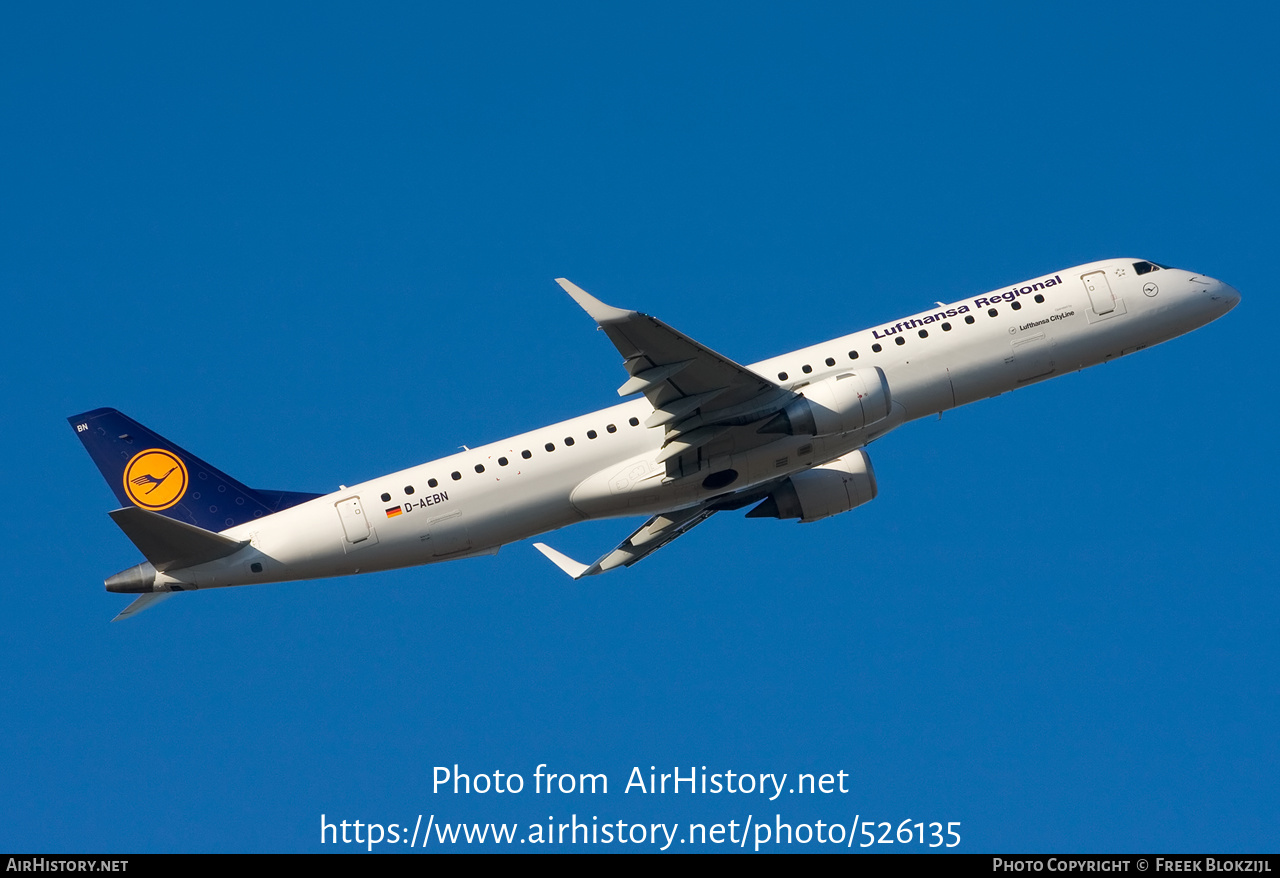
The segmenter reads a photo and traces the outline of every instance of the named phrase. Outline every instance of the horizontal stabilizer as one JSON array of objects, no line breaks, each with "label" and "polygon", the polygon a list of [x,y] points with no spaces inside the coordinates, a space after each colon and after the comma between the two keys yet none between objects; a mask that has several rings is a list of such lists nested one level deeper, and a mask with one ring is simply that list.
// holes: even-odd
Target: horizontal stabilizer
[{"label": "horizontal stabilizer", "polygon": [[193,566],[226,557],[248,545],[248,541],[237,541],[138,507],[126,507],[109,513],[118,526],[158,571]]},{"label": "horizontal stabilizer", "polygon": [[175,592],[155,592],[141,595],[133,601],[112,620],[113,622],[132,617],[143,611],[172,596]]}]

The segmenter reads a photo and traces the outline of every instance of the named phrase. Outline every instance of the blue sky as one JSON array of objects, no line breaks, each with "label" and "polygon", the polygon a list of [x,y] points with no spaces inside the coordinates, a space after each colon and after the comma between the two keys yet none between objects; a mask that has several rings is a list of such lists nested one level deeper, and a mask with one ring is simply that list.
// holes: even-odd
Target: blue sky
[{"label": "blue sky", "polygon": [[[1,30],[3,381],[11,415],[7,634],[0,649],[0,848],[36,851],[320,851],[319,817],[403,824],[423,813],[447,821],[758,821],[960,821],[964,851],[1272,851],[1280,808],[1275,729],[1280,718],[1273,386],[1277,123],[1275,13],[1259,5],[650,4],[560,4],[455,6],[50,5],[6,10]],[[363,577],[182,595],[130,623],[107,624],[127,599],[103,592],[101,579],[140,560],[106,515],[114,500],[64,419],[94,406],[116,406],[252,486],[322,492],[611,404],[623,373],[615,350],[551,280],[565,275],[608,302],[645,311],[745,363],[1081,262],[1124,254],[1205,272],[1235,285],[1244,302],[1221,322],[1133,357],[906,426],[870,448],[881,490],[874,504],[810,526],[722,514],[633,569],[574,584],[524,542],[489,558]],[[632,766],[743,772],[848,772],[850,793],[802,798],[623,794]],[[554,771],[607,773],[608,796],[433,795],[433,766],[531,775],[541,762]],[[572,527],[549,540],[573,557],[596,558],[635,526],[618,520]]]}]

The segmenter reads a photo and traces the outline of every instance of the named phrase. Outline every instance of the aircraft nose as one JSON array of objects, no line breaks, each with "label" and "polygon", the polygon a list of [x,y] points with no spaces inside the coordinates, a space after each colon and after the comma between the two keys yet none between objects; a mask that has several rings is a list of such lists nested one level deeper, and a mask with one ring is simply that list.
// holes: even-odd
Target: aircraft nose
[{"label": "aircraft nose", "polygon": [[1234,308],[1239,302],[1241,297],[1238,291],[1232,287],[1222,282],[1217,282],[1216,287],[1210,291],[1210,297],[1216,302],[1220,303],[1224,309],[1224,313]]},{"label": "aircraft nose", "polygon": [[1206,275],[1195,275],[1190,278],[1192,290],[1199,290],[1201,295],[1206,295],[1219,316],[1231,310],[1240,302],[1240,293],[1232,287],[1218,280]]}]

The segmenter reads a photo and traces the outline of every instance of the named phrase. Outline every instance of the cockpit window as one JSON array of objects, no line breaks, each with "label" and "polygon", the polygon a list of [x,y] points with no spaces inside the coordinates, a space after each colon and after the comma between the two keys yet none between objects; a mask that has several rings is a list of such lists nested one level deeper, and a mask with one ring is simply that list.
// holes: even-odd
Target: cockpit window
[{"label": "cockpit window", "polygon": [[1136,274],[1142,275],[1168,267],[1145,261],[1141,261],[1133,264]]}]

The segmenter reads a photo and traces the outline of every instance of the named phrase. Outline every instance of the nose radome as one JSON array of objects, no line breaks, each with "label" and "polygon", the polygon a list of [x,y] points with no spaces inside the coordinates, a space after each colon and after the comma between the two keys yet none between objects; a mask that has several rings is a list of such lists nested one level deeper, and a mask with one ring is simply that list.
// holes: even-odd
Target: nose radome
[{"label": "nose radome", "polygon": [[1189,279],[1193,290],[1200,289],[1224,314],[1233,309],[1239,302],[1241,297],[1238,291],[1229,285],[1207,275],[1192,275]]},{"label": "nose radome", "polygon": [[1227,293],[1228,297],[1229,308],[1233,308],[1241,301],[1241,294],[1235,289],[1228,285],[1224,285],[1225,292]]},{"label": "nose radome", "polygon": [[1218,282],[1217,287],[1211,293],[1212,298],[1223,303],[1227,311],[1233,309],[1239,302],[1241,297],[1238,291],[1232,287],[1224,283]]}]

